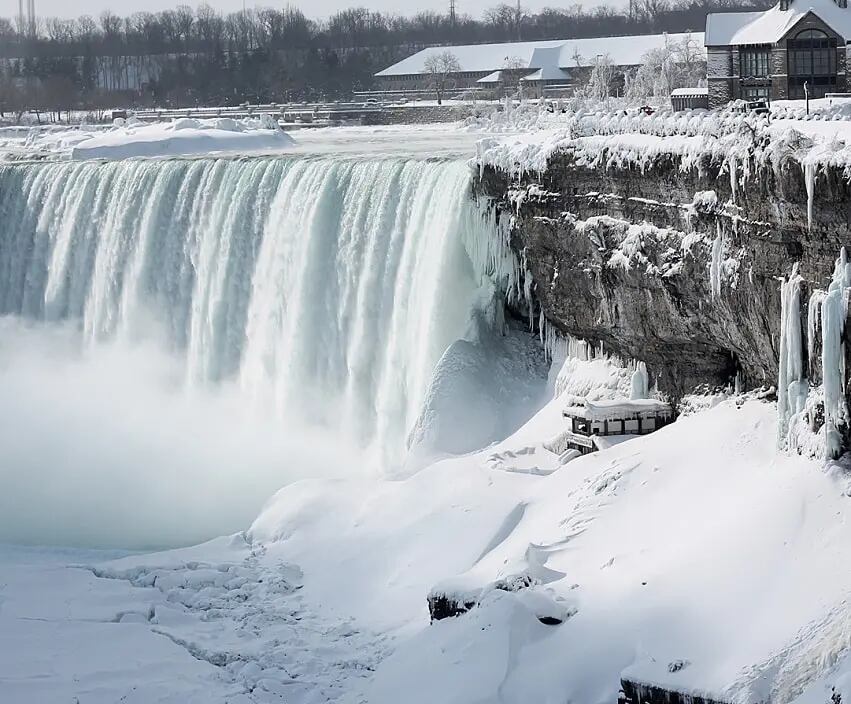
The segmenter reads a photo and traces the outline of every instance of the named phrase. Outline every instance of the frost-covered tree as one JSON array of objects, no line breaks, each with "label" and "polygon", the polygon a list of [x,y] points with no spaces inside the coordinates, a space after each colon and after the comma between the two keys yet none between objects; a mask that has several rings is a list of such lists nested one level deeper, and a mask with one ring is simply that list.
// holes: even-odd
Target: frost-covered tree
[{"label": "frost-covered tree", "polygon": [[586,91],[587,96],[599,100],[604,100],[611,95],[612,88],[616,73],[616,68],[611,59],[607,54],[602,56],[598,56],[590,75]]},{"label": "frost-covered tree", "polygon": [[446,50],[439,53],[431,55],[427,58],[424,64],[424,71],[429,77],[429,85],[436,93],[438,105],[442,104],[443,96],[451,80],[451,75],[461,71],[461,66],[457,57],[450,50]]},{"label": "frost-covered tree", "polygon": [[705,62],[700,51],[699,42],[692,37],[688,37],[678,42],[666,42],[665,46],[648,51],[643,57],[643,63],[634,73],[626,77],[625,90],[626,97],[631,100],[642,100],[654,97],[668,97],[675,88],[699,86],[705,78]]}]

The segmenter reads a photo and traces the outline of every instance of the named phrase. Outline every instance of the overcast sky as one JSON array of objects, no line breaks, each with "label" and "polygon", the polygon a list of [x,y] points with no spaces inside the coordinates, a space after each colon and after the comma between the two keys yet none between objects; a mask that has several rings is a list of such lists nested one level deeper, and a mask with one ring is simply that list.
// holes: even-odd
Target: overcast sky
[{"label": "overcast sky", "polygon": [[[84,14],[97,15],[106,8],[124,16],[140,10],[155,11],[171,8],[178,4],[185,4],[197,8],[198,0],[184,2],[164,0],[70,0],[36,0],[36,9],[39,16],[75,17]],[[390,11],[400,14],[409,15],[423,9],[446,11],[450,0],[410,0],[401,3],[397,0],[294,0],[290,4],[300,7],[307,16],[315,19],[322,18],[341,8],[361,5],[383,11]],[[458,12],[480,16],[484,9],[499,4],[500,0],[457,0]],[[236,11],[243,8],[242,0],[208,0],[207,4],[223,11]],[[565,6],[564,0],[521,0],[525,8],[533,10],[548,6]],[[17,14],[18,0],[0,0],[3,15],[11,17]],[[247,7],[262,6],[280,7],[287,4],[287,0],[271,0],[259,3],[254,0],[246,0]],[[592,0],[583,4],[588,8],[602,3]],[[621,3],[609,2],[614,5]]]}]

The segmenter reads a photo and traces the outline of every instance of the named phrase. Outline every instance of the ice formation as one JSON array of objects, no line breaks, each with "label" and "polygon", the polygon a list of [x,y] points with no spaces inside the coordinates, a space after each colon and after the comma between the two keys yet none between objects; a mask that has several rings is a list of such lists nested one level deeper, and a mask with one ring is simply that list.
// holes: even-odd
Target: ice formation
[{"label": "ice formation", "polygon": [[807,216],[808,228],[812,229],[813,217],[813,208],[815,187],[816,171],[817,165],[808,159],[803,165],[807,198]]},{"label": "ice formation", "polygon": [[[851,278],[851,269],[845,248],[841,248],[827,292],[817,289],[810,294],[807,306],[807,364],[805,369],[802,334],[800,290],[802,279],[798,274],[796,264],[790,277],[781,286],[782,319],[778,376],[778,429],[780,445],[813,456],[836,458],[842,453],[844,432],[849,424],[849,414],[845,396],[845,350],[844,335]],[[820,362],[822,385],[810,389],[807,372],[812,376]],[[820,426],[816,419],[823,404],[824,426]],[[820,344],[820,358],[817,351]]]},{"label": "ice formation", "polygon": [[844,246],[837,260],[831,282],[821,307],[822,339],[822,361],[824,396],[825,436],[825,452],[828,457],[837,457],[843,448],[842,436],[838,428],[848,426],[848,410],[845,398],[845,352],[843,339],[848,300],[848,290],[851,285],[851,266],[848,262]]},{"label": "ice formation", "polygon": [[710,281],[712,297],[717,298],[721,296],[722,286],[723,248],[723,242],[720,228],[713,242],[712,247],[710,265]]},{"label": "ice formation", "polygon": [[466,334],[482,285],[489,281],[511,296],[531,295],[502,229],[469,198],[470,171],[464,160],[421,160],[405,158],[352,159],[325,157],[45,163],[0,166],[0,206],[10,227],[0,242],[0,313],[50,321],[77,320],[87,340],[157,335],[183,359],[190,384],[234,380],[258,402],[273,403],[283,418],[290,413],[337,428],[393,457],[403,450],[405,435],[416,417],[436,363],[449,345]]},{"label": "ice formation", "polygon": [[802,335],[800,313],[800,292],[803,279],[798,273],[798,265],[795,264],[789,278],[781,283],[781,324],[780,355],[778,367],[778,441],[783,448],[787,445],[791,417],[802,410],[806,399],[808,384],[804,375]]},{"label": "ice formation", "polygon": [[807,326],[807,338],[808,364],[811,376],[820,360],[816,354],[817,346],[820,342],[819,337],[822,304],[827,293],[821,289],[817,289],[812,291],[808,301]]},{"label": "ice formation", "polygon": [[646,366],[644,362],[638,362],[631,378],[631,399],[636,400],[648,398],[649,388],[648,376]]}]

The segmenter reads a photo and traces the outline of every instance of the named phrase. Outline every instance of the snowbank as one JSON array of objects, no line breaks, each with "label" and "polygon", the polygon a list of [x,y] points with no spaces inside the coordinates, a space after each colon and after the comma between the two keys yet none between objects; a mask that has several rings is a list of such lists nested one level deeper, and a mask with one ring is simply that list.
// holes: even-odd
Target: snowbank
[{"label": "snowbank", "polygon": [[71,148],[71,158],[76,160],[91,159],[103,159],[114,160],[138,157],[157,157],[228,152],[235,153],[280,151],[292,147],[295,141],[271,120],[235,120],[228,118],[201,120],[183,118],[169,123],[118,122],[111,131],[77,141]]},{"label": "snowbank", "polygon": [[[284,488],[268,504],[246,535],[175,553],[127,557],[86,572],[31,567],[7,578],[0,628],[16,657],[0,662],[0,694],[23,696],[36,690],[13,677],[16,668],[28,675],[39,670],[24,664],[52,662],[51,674],[36,683],[42,698],[87,690],[100,666],[104,697],[134,688],[140,700],[159,701],[164,678],[180,677],[179,701],[268,701],[279,695],[291,701],[367,701],[373,704],[560,701],[600,704],[616,701],[620,676],[742,703],[825,704],[833,687],[847,699],[851,680],[847,602],[851,584],[846,558],[851,532],[848,474],[836,467],[776,453],[776,406],[755,400],[724,401],[654,433],[575,460],[543,476],[525,470],[532,459],[545,457],[544,442],[562,429],[562,398],[555,398],[510,438],[483,452],[437,462],[401,482],[362,478],[302,481]],[[629,374],[616,372],[611,361],[570,359],[559,385],[601,398],[628,387]],[[425,598],[436,587],[474,597],[478,605],[465,615],[430,624]],[[115,653],[94,646],[105,635],[101,621],[86,624],[68,615],[113,621]],[[145,649],[141,666],[122,672],[119,663],[136,641]],[[68,645],[73,637],[84,644],[85,662]],[[519,588],[511,593],[494,586],[509,580]]]},{"label": "snowbank", "polygon": [[[775,406],[751,400],[740,407],[731,401],[681,420],[654,434],[574,461],[547,477],[508,472],[481,472],[481,455],[438,463],[406,482],[376,490],[362,484],[335,485],[330,493],[308,485],[282,491],[253,526],[251,537],[301,564],[313,595],[347,612],[408,628],[394,655],[379,668],[370,703],[393,702],[406,690],[409,702],[530,701],[614,702],[623,670],[639,680],[723,696],[734,691],[755,702],[770,688],[773,702],[794,702],[814,675],[826,675],[847,646],[847,634],[827,627],[826,615],[840,609],[851,587],[843,556],[850,538],[848,480],[803,458],[779,456],[775,448]],[[558,627],[543,627],[530,610],[511,595],[488,596],[471,614],[428,626],[424,598],[437,583],[467,595],[517,571],[523,564],[539,566],[530,573],[550,575],[535,588],[555,602],[577,603],[577,614]],[[533,434],[540,439],[557,431],[561,421],[550,405],[516,435],[495,449],[519,452]],[[341,568],[347,576],[345,590],[327,584]],[[690,665],[672,674],[668,664],[687,660]],[[788,649],[798,642],[797,657],[789,658]]]}]

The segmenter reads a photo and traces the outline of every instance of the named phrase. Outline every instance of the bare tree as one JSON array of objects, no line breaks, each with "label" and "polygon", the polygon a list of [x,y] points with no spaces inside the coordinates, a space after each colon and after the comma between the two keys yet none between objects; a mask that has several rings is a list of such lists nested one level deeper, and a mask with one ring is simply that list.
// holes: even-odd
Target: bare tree
[{"label": "bare tree", "polygon": [[639,14],[652,28],[658,27],[661,18],[669,10],[669,4],[668,0],[639,0],[638,4]]},{"label": "bare tree", "polygon": [[428,74],[430,87],[435,90],[438,104],[441,105],[444,93],[450,82],[452,80],[451,75],[462,70],[461,65],[457,57],[449,50],[444,51],[428,56],[424,64],[424,73]]}]

